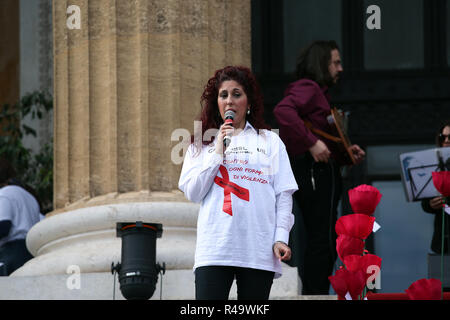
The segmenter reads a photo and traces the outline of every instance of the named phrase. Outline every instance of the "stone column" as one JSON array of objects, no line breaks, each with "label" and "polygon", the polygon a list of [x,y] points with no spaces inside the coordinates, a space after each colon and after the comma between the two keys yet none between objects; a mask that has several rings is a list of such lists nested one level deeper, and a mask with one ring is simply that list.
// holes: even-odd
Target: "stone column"
[{"label": "stone column", "polygon": [[[54,198],[55,210],[29,232],[27,243],[35,258],[14,273],[15,276],[65,274],[70,265],[78,266],[82,273],[110,272],[111,264],[120,260],[120,240],[115,237],[115,222],[140,220],[163,224],[163,236],[157,242],[157,261],[166,262],[168,270],[187,270],[192,274],[198,206],[187,201],[177,187],[181,165],[172,162],[172,148],[180,141],[171,141],[171,134],[177,128],[184,128],[193,133],[193,120],[200,110],[200,97],[206,82],[215,70],[229,64],[251,65],[250,12],[250,1],[234,0],[94,0],[53,0],[54,78]],[[80,7],[80,29],[69,29],[66,22],[74,14],[65,12],[71,4]]]}]

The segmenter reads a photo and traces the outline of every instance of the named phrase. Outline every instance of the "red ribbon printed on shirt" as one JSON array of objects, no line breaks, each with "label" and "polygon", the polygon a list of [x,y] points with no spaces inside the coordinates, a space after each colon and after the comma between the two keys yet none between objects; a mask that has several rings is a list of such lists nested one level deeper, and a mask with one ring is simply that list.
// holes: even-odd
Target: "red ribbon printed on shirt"
[{"label": "red ribbon printed on shirt", "polygon": [[219,168],[220,174],[221,172],[222,177],[216,176],[214,180],[215,183],[224,189],[224,196],[223,211],[228,214],[232,216],[232,212],[231,193],[235,194],[239,198],[246,201],[249,201],[249,190],[245,188],[241,187],[234,183],[230,182],[228,173],[226,168],[222,164]]}]

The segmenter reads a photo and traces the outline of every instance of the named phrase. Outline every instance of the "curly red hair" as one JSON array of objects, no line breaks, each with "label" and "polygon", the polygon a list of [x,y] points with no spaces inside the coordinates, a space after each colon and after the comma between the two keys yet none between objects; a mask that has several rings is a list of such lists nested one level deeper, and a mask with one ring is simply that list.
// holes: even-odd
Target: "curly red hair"
[{"label": "curly red hair", "polygon": [[[196,119],[202,122],[202,138],[207,129],[217,129],[224,123],[219,112],[217,100],[218,100],[218,91],[220,86],[224,81],[233,80],[240,84],[243,88],[247,96],[248,101],[251,108],[251,113],[246,116],[246,120],[256,129],[266,129],[270,130],[270,126],[266,124],[263,117],[264,111],[263,97],[255,77],[249,68],[242,66],[225,66],[227,67],[215,71],[214,76],[209,79],[202,94],[200,103],[202,107],[200,114]],[[214,135],[210,141],[206,141],[202,139],[202,145],[208,145],[215,139]],[[194,142],[194,138],[192,135],[192,142]]]}]

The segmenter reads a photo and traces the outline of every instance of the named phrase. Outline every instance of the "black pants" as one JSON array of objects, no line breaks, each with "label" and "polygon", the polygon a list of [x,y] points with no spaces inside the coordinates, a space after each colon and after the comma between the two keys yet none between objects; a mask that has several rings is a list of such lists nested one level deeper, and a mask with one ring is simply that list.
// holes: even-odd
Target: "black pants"
[{"label": "black pants", "polygon": [[238,300],[268,300],[274,276],[274,272],[256,269],[236,267],[226,266],[206,266],[195,269],[195,278],[196,300],[227,300],[234,279],[236,278],[237,292],[237,296]]},{"label": "black pants", "polygon": [[4,262],[4,268],[6,268],[6,274],[4,275],[9,275],[17,269],[21,267],[24,263],[33,258],[33,257],[29,252],[26,246],[25,239],[17,240],[5,243],[0,249],[0,262]]},{"label": "black pants", "polygon": [[[303,264],[298,269],[300,278],[302,279],[302,294],[307,295],[325,295],[329,294],[329,282],[328,278],[332,273],[335,261],[337,256],[336,251],[336,240],[335,225],[337,218],[337,208],[342,190],[342,180],[339,166],[332,160],[328,163],[316,163],[310,155],[309,153],[303,156],[291,158],[291,164],[299,189],[293,196],[300,210],[306,231],[306,245],[303,260]],[[314,187],[311,177],[314,176]]]}]

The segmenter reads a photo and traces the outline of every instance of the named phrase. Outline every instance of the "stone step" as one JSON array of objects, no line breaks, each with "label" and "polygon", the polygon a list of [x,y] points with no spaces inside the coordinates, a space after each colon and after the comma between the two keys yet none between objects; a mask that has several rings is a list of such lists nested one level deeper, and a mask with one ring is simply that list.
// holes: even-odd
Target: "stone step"
[{"label": "stone step", "polygon": [[[124,299],[120,291],[120,286],[116,277],[109,273],[76,273],[53,275],[29,276],[20,276],[0,277],[0,300],[6,300],[10,299],[21,300],[102,300]],[[182,299],[190,300],[195,299],[194,276],[192,270],[168,270],[162,277],[162,295],[161,292],[161,276],[159,276],[155,291],[151,299],[175,300]],[[275,280],[272,287],[270,299],[276,300],[283,299],[302,299],[306,298],[299,295],[301,283],[298,279],[296,268],[285,266],[283,268],[283,276]],[[234,282],[230,292],[230,300],[236,300],[236,286]]]}]

